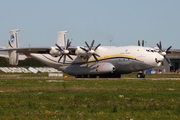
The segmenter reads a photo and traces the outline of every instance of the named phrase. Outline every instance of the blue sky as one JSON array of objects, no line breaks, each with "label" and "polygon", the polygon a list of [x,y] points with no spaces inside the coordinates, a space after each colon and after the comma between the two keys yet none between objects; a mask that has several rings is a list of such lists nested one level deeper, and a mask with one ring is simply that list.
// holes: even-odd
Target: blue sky
[{"label": "blue sky", "polygon": [[[19,35],[20,45],[21,47],[25,47],[29,45],[34,46],[54,46],[57,40],[57,32],[63,30],[69,30],[67,37],[73,40],[72,45],[85,45],[84,42],[85,40],[90,44],[93,39],[96,39],[95,44],[110,45],[122,46],[127,45],[137,45],[137,40],[140,39],[140,40],[144,39],[146,42],[145,46],[156,46],[156,43],[161,40],[164,48],[166,48],[171,45],[175,48],[180,48],[180,43],[179,45],[180,37],[180,0],[0,0],[0,46],[7,44],[9,30],[14,29],[20,29]],[[110,39],[112,42],[110,43]]]}]

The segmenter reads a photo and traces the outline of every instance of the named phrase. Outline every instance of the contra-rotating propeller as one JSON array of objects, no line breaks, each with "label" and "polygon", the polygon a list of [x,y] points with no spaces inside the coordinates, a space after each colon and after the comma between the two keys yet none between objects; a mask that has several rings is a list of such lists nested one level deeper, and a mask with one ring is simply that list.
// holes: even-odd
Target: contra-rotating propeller
[{"label": "contra-rotating propeller", "polygon": [[[139,39],[138,42],[138,46],[141,46],[140,41]],[[144,48],[144,40],[142,40],[142,45]]]},{"label": "contra-rotating propeller", "polygon": [[85,42],[85,43],[88,48],[89,49],[86,49],[82,47],[79,47],[87,53],[86,59],[86,63],[88,61],[89,57],[88,53],[89,54],[90,54],[94,57],[96,61],[98,61],[97,57],[101,57],[99,55],[94,52],[98,49],[97,48],[102,44],[98,44],[95,48],[96,49],[92,49],[92,48],[94,44],[95,40],[93,40],[91,44],[91,45],[90,47],[86,41]]},{"label": "contra-rotating propeller", "polygon": [[[164,59],[165,58],[169,65],[170,63],[170,62],[168,58],[167,59],[166,55],[171,52],[168,50],[170,50],[172,46],[169,46],[166,50],[162,50],[162,45],[160,40],[158,45],[158,42],[157,45],[158,49],[159,47],[159,52],[162,56],[163,54]],[[163,63],[162,61],[162,65],[163,67]]]},{"label": "contra-rotating propeller", "polygon": [[63,65],[64,64],[66,60],[66,56],[67,56],[72,60],[74,59],[68,54],[72,54],[71,53],[68,49],[71,44],[71,40],[70,42],[68,38],[66,46],[63,50],[58,44],[54,44],[59,48],[56,50],[59,50],[61,54],[60,58],[59,59],[58,61],[59,63],[61,59],[64,55]]}]

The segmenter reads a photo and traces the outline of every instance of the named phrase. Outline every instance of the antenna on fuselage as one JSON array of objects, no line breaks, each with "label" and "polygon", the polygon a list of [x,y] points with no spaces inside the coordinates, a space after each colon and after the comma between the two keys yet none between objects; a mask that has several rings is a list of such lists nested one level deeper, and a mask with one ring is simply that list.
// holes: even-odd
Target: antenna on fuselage
[{"label": "antenna on fuselage", "polygon": [[112,44],[113,46],[112,41],[113,40],[109,40],[111,46]]}]

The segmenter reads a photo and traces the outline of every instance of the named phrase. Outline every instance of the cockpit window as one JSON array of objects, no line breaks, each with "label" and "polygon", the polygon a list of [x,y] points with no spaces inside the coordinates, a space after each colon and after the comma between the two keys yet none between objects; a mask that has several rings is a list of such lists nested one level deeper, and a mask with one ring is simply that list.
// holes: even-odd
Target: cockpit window
[{"label": "cockpit window", "polygon": [[151,49],[146,49],[147,52],[157,52],[155,50]]}]

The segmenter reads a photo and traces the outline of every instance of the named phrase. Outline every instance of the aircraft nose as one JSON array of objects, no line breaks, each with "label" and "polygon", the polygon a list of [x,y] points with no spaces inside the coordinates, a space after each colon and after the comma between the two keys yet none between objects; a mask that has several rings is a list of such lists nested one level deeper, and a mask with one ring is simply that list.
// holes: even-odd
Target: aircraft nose
[{"label": "aircraft nose", "polygon": [[164,56],[160,55],[162,54],[157,54],[157,58],[155,59],[157,63],[159,62],[163,62],[164,60]]}]

